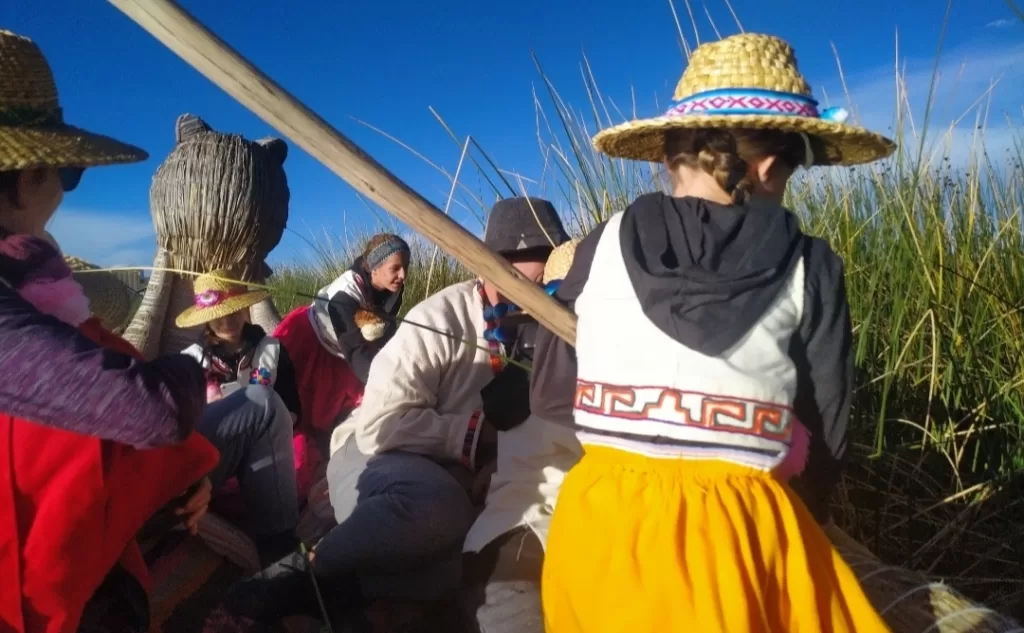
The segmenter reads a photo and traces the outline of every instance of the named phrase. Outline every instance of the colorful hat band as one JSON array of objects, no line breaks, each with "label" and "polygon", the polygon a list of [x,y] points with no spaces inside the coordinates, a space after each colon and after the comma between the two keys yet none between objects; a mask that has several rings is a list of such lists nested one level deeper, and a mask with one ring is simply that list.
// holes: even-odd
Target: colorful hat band
[{"label": "colorful hat band", "polygon": [[819,113],[818,102],[811,98],[797,94],[755,89],[721,89],[699,93],[685,98],[679,101],[665,113],[665,117],[675,117],[699,115],[749,115],[794,116],[821,119],[844,123],[848,115],[844,108],[830,107]]},{"label": "colorful hat band", "polygon": [[194,296],[194,304],[196,308],[206,309],[214,307],[222,303],[230,298],[246,294],[250,291],[246,289],[237,289],[226,291],[215,290],[211,289],[198,293]]}]

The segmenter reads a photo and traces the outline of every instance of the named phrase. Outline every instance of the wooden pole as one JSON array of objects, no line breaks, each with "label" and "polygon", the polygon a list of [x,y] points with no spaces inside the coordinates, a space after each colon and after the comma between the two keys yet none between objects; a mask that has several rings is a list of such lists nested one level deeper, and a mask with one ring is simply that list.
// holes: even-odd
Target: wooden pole
[{"label": "wooden pole", "polygon": [[564,340],[575,343],[575,316],[547,295],[535,284],[525,279],[506,261],[491,251],[478,239],[397,178],[338,131],[255,67],[171,0],[108,0],[116,7],[205,76],[365,195],[439,246],[478,276],[491,282],[504,294]]}]

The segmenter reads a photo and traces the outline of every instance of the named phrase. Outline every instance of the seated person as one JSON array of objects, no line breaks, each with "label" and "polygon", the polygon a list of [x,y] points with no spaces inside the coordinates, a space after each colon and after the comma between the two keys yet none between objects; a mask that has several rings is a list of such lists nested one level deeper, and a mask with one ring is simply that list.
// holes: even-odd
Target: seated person
[{"label": "seated person", "polygon": [[[504,300],[494,286],[480,279],[454,284],[414,307],[395,335],[374,360],[361,407],[333,432],[328,477],[331,500],[338,524],[316,545],[313,569],[336,612],[360,611],[344,607],[371,605],[364,613],[371,615],[384,611],[396,602],[429,603],[454,599],[462,581],[462,544],[477,512],[469,491],[483,492],[493,468],[498,432],[520,425],[528,416],[528,373],[505,360],[516,342],[517,328],[501,328],[498,306]],[[524,277],[540,282],[549,253],[568,237],[552,205],[544,200],[519,198],[499,202],[491,212],[483,242],[505,257]],[[227,606],[238,614],[265,620],[277,619],[298,611],[318,611],[305,561],[294,556],[237,585],[228,595]]]},{"label": "seated person", "polygon": [[395,332],[395,320],[402,306],[404,283],[409,268],[410,250],[408,244],[397,235],[382,233],[369,239],[360,255],[345,272],[319,291],[312,304],[296,308],[284,318],[274,333],[295,360],[297,381],[302,408],[299,425],[296,430],[296,461],[300,499],[304,499],[313,483],[323,477],[330,434],[336,425],[359,404],[373,358]]},{"label": "seated person", "polygon": [[294,530],[298,522],[298,503],[293,454],[292,431],[300,409],[293,366],[283,347],[259,327],[248,322],[248,308],[266,298],[267,293],[230,282],[231,272],[222,270],[197,277],[194,283],[195,305],[185,310],[176,320],[177,327],[187,328],[204,325],[201,341],[182,352],[198,360],[205,371],[208,406],[196,429],[220,450],[221,460],[209,477],[214,490],[221,490],[230,479],[237,478],[244,506],[244,525],[262,556],[268,561],[276,560],[297,546]]},{"label": "seated person", "polygon": [[[550,350],[553,335],[535,321],[529,321],[518,339],[512,356],[531,365],[530,379],[529,416],[524,423],[499,434],[496,469],[491,479],[484,508],[470,530],[463,547],[463,589],[460,599],[464,631],[488,633],[544,633],[540,585],[547,533],[562,480],[583,453],[572,427],[571,394],[576,372],[572,346],[562,344],[553,355]],[[556,295],[573,260],[577,241],[568,241],[554,249],[545,266],[543,282],[548,293]],[[569,391],[555,398],[547,397],[551,390],[560,391],[567,387]],[[523,402],[509,402],[506,407],[523,406]]]}]

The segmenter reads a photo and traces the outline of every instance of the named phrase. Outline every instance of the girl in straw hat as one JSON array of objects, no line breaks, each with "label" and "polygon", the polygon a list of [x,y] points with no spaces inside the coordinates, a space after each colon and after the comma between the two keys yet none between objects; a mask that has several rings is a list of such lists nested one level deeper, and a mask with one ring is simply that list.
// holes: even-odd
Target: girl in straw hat
[{"label": "girl in straw hat", "polygon": [[202,326],[201,341],[182,351],[200,362],[205,372],[209,407],[196,428],[221,451],[222,461],[210,476],[214,489],[223,491],[230,480],[237,477],[244,506],[245,523],[261,555],[272,561],[292,550],[297,544],[293,533],[299,518],[293,451],[293,429],[301,410],[294,369],[288,354],[277,339],[267,335],[262,328],[249,322],[249,308],[269,296],[265,290],[254,290],[234,281],[231,270],[217,270],[197,277],[194,282],[194,304],[177,316],[176,325],[182,329]]},{"label": "girl in straw hat", "polygon": [[0,631],[70,633],[83,625],[94,631],[142,632],[148,630],[145,563],[133,537],[149,516],[178,497],[174,512],[193,529],[206,510],[203,492],[181,495],[217,463],[217,452],[206,439],[190,431],[204,409],[202,373],[194,362],[180,356],[143,362],[138,352],[91,317],[80,287],[44,230],[66,192],[74,189],[86,168],[145,160],[145,151],[65,124],[50,68],[38,47],[27,38],[0,29],[0,341],[0,363],[4,376],[0,400],[0,515],[5,519],[0,526]]},{"label": "girl in straw hat", "polygon": [[194,305],[185,309],[176,319],[176,326],[185,329],[203,325],[201,341],[188,347],[182,352],[193,357],[202,364],[207,376],[207,398],[210,403],[249,385],[261,385],[274,388],[290,411],[297,419],[300,409],[293,365],[287,353],[276,338],[267,335],[260,326],[249,323],[249,308],[268,297],[269,293],[264,290],[252,290],[231,281],[231,271],[219,270],[197,277],[194,283]]},{"label": "girl in straw hat", "polygon": [[[597,149],[613,157],[663,162],[671,178],[672,194],[645,194],[586,237],[558,293],[579,315],[575,357],[552,342],[537,341],[534,395],[572,401],[571,407],[548,404],[543,410],[571,410],[585,452],[561,488],[548,539],[542,589],[547,633],[695,630],[705,632],[789,631],[881,632],[889,630],[819,525],[827,519],[827,499],[842,470],[852,377],[851,328],[841,262],[825,241],[802,234],[795,216],[780,205],[788,180],[800,166],[864,163],[887,156],[895,148],[890,140],[845,123],[842,111],[819,111],[788,44],[775,37],[745,33],[697,48],[677,88],[674,106],[663,116],[606,129],[593,139]],[[541,367],[575,358],[576,372],[559,380]],[[788,478],[800,472],[799,495]]]}]

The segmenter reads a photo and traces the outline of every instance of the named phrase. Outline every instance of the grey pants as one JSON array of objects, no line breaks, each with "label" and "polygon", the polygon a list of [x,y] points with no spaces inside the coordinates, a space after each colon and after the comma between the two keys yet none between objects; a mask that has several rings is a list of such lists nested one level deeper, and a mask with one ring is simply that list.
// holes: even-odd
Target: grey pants
[{"label": "grey pants", "polygon": [[430,601],[454,597],[459,589],[462,573],[461,546],[476,514],[468,495],[462,485],[440,465],[420,455],[398,452],[369,456],[361,454],[352,438],[330,458],[327,473],[330,497],[338,524],[315,547],[315,566],[317,574],[326,578],[356,575],[365,598]]},{"label": "grey pants", "polygon": [[281,398],[272,388],[260,385],[251,385],[209,405],[196,429],[220,451],[220,461],[209,476],[214,488],[219,487],[232,477],[237,477],[244,502],[249,532],[256,536],[280,534],[294,529],[298,522],[298,506],[292,437],[292,419]]},{"label": "grey pants", "polygon": [[509,532],[490,543],[480,553],[467,553],[464,557],[464,586],[459,599],[466,631],[476,633],[543,633],[544,629],[541,602],[540,585],[544,551],[539,539],[529,528],[523,527]]}]

